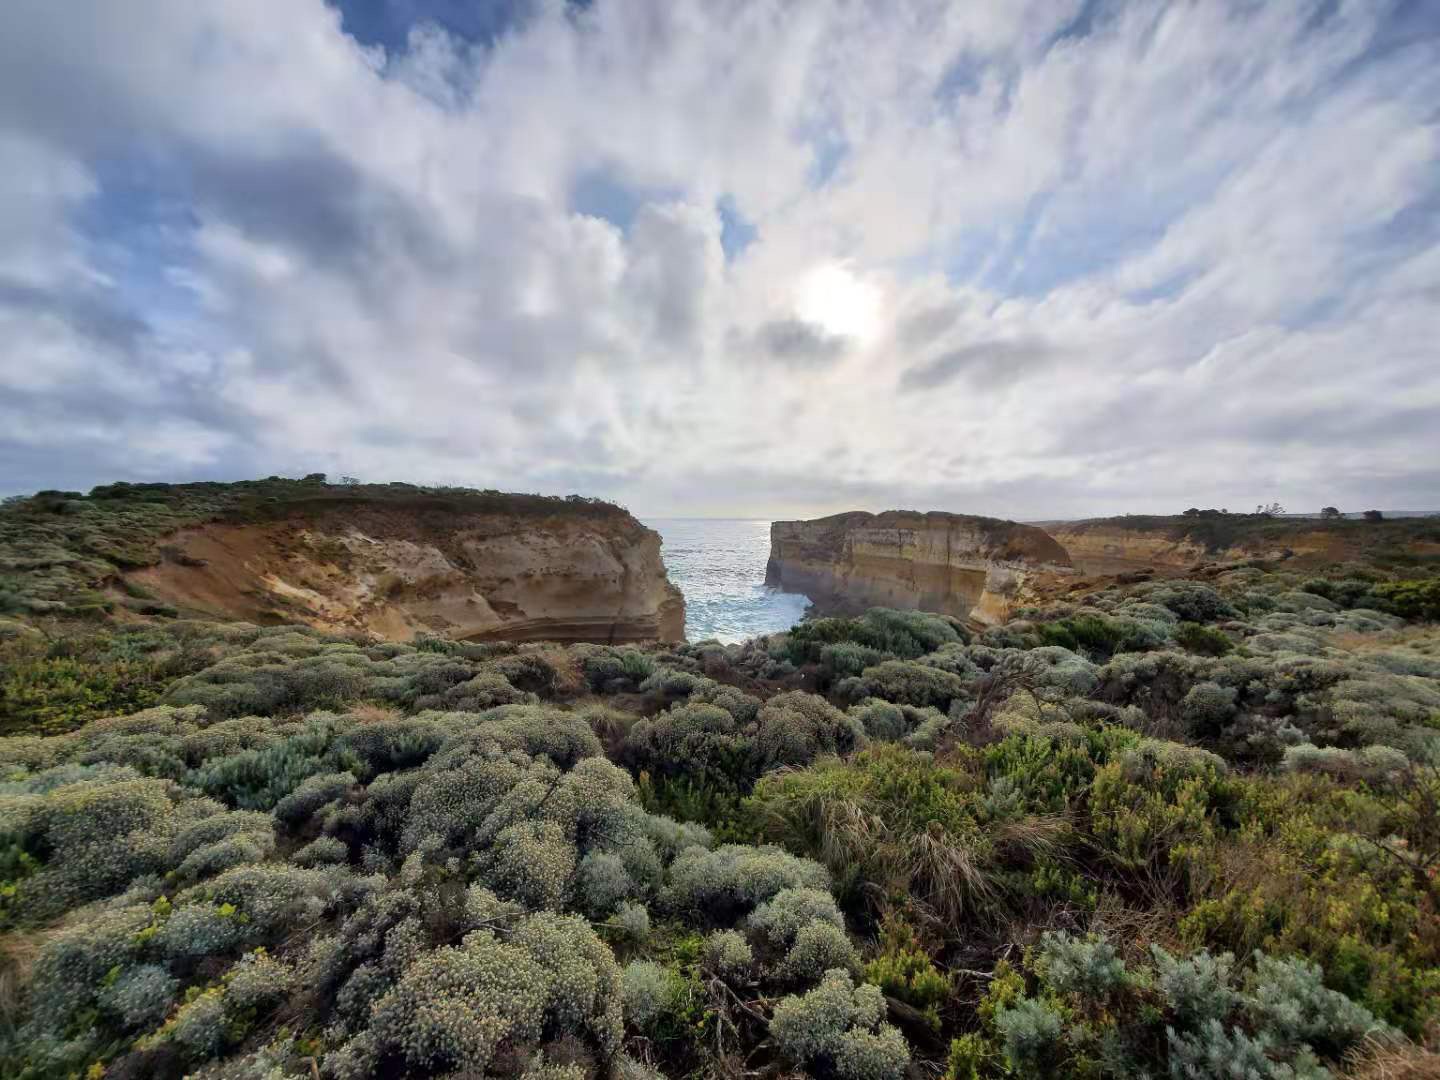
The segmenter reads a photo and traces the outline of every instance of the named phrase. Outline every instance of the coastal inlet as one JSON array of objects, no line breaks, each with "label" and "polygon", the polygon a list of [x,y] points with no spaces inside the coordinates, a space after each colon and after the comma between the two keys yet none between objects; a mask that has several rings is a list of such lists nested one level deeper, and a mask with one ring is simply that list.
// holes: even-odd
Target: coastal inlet
[{"label": "coastal inlet", "polygon": [[809,601],[804,595],[781,592],[764,584],[766,564],[770,550],[770,520],[751,519],[656,518],[642,521],[662,535],[662,555],[670,580],[685,596],[686,614],[685,636],[691,643],[713,638],[725,643],[738,642],[754,636],[787,630],[802,617]]}]

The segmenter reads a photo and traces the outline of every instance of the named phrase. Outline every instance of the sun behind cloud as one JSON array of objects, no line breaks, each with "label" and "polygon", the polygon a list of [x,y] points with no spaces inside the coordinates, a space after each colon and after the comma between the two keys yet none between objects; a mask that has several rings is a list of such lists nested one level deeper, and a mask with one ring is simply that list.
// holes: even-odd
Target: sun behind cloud
[{"label": "sun behind cloud", "polygon": [[804,321],[818,326],[830,334],[850,338],[860,344],[868,344],[878,336],[882,323],[882,295],[879,287],[861,278],[844,262],[825,262],[808,271],[800,281],[796,295],[796,314]]}]

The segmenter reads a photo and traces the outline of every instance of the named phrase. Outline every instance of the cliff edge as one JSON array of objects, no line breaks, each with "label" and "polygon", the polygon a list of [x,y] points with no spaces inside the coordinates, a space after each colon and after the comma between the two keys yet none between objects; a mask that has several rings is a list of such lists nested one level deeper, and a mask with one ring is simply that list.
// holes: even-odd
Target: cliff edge
[{"label": "cliff edge", "polygon": [[0,540],[30,553],[17,601],[33,613],[74,614],[98,608],[120,612],[177,611],[265,623],[296,622],[328,630],[363,630],[397,641],[428,634],[457,638],[611,643],[684,639],[684,600],[665,574],[658,535],[619,507],[594,500],[395,485],[329,485],[318,475],[302,481],[274,479],[237,484],[109,485],[89,493],[45,492],[7,509]]},{"label": "cliff edge", "polygon": [[1440,557],[1440,518],[1400,518],[1380,521],[1283,518],[1244,514],[1168,516],[1133,515],[1081,521],[1046,523],[1046,528],[1067,550],[1074,565],[1088,575],[1109,575],[1136,571],[1185,572],[1202,563],[1253,560],[1293,562],[1294,566],[1321,566],[1350,561],[1363,563],[1410,562]]},{"label": "cliff edge", "polygon": [[890,511],[880,514],[850,512],[812,520],[773,522],[766,583],[783,591],[806,594],[821,613],[849,613],[876,606],[932,611],[989,625],[1005,622],[1028,580],[1037,575],[1069,574],[1072,563],[1064,547],[1040,528],[992,518],[937,512]]}]

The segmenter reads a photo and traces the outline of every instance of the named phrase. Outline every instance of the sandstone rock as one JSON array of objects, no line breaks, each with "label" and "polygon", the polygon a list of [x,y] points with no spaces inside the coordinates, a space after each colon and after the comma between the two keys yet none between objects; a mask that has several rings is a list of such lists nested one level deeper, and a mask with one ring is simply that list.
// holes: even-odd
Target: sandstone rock
[{"label": "sandstone rock", "polygon": [[773,522],[766,583],[782,590],[806,594],[821,613],[849,613],[876,606],[932,611],[989,625],[1005,622],[1031,578],[1071,573],[1066,550],[1042,529],[997,519],[937,512],[891,511],[877,515],[856,511],[808,521]]},{"label": "sandstone rock", "polygon": [[151,595],[186,610],[255,621],[295,621],[330,630],[366,630],[394,640],[409,640],[424,632],[461,639],[549,640],[612,643],[684,639],[684,599],[665,574],[658,535],[622,511],[604,515],[508,513],[503,510],[443,512],[379,505],[292,514],[273,521],[202,524],[168,537],[159,563],[125,575]]},{"label": "sandstone rock", "polygon": [[1048,531],[1067,550],[1074,566],[1088,575],[1118,575],[1149,571],[1162,574],[1201,573],[1200,564],[1215,564],[1221,570],[1245,560],[1290,561],[1297,567],[1329,565],[1347,561],[1363,562],[1389,555],[1426,558],[1440,552],[1440,541],[1426,519],[1400,519],[1394,522],[1372,523],[1348,520],[1326,521],[1234,515],[1201,518],[1136,516],[1045,524]]}]

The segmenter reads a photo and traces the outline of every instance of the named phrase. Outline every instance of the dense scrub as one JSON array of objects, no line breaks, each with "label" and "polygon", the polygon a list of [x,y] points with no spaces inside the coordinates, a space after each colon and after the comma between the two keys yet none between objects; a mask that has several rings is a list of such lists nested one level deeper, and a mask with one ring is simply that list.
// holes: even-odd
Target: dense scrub
[{"label": "dense scrub", "polygon": [[841,1080],[1018,1076],[1322,1077],[1433,1069],[1440,976],[1440,630],[1420,621],[1432,582],[1346,567],[1315,576],[1248,566],[1180,580],[1096,587],[978,635],[949,618],[879,610],[729,647],[710,642],[663,648],[377,642],[302,629],[159,619],[133,624],[10,620],[0,629],[0,1076],[300,1078],[309,1077],[795,1075]]}]

